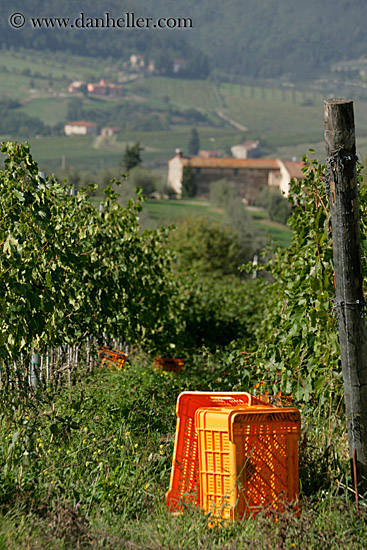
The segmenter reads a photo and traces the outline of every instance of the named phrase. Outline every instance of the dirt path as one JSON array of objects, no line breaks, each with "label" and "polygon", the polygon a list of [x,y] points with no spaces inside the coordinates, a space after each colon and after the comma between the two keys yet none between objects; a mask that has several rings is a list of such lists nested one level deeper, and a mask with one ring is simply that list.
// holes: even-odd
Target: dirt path
[{"label": "dirt path", "polygon": [[228,122],[234,127],[242,131],[248,131],[248,128],[235,121],[226,115],[221,111],[219,110],[214,111],[216,112],[216,113],[219,117]]}]

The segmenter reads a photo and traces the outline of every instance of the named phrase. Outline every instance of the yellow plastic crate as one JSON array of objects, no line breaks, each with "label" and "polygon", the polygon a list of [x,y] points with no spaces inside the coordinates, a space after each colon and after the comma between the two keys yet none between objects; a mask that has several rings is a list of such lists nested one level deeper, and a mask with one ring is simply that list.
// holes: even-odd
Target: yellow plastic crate
[{"label": "yellow plastic crate", "polygon": [[296,502],[299,493],[298,442],[300,435],[300,412],[294,408],[270,408],[265,405],[255,405],[240,409],[216,408],[201,408],[195,412],[195,424],[198,437],[200,507],[206,512],[211,512],[216,519],[231,520],[254,515],[266,507],[281,509],[283,501]]},{"label": "yellow plastic crate", "polygon": [[232,408],[248,406],[262,402],[245,392],[187,392],[180,393],[178,398],[176,408],[177,422],[170,483],[166,496],[166,503],[172,513],[179,513],[189,503],[199,506],[200,501],[199,490],[199,472],[198,441],[194,423],[195,412],[201,407],[228,407]]}]

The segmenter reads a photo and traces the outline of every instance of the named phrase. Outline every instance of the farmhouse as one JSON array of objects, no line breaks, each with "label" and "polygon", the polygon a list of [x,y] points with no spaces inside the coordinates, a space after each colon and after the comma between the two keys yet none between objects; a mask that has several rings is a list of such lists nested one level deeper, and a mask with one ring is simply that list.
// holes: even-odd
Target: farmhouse
[{"label": "farmhouse", "polygon": [[260,143],[257,139],[256,141],[246,141],[241,144],[232,146],[231,148],[231,152],[234,158],[256,158],[260,156]]},{"label": "farmhouse", "polygon": [[186,69],[186,61],[182,59],[174,59],[173,62],[172,69],[173,73],[177,74],[178,73]]},{"label": "farmhouse", "polygon": [[121,85],[113,83],[104,79],[100,79],[99,83],[88,83],[87,86],[88,93],[99,95],[110,96],[115,97],[123,95],[123,88]]},{"label": "farmhouse", "polygon": [[74,121],[66,123],[64,127],[64,131],[67,136],[80,135],[97,135],[97,124],[92,122],[84,121]]},{"label": "farmhouse", "polygon": [[71,82],[68,87],[68,92],[71,93],[77,92],[80,91],[81,87],[86,84],[85,83],[85,82],[81,80],[78,80]]},{"label": "farmhouse", "polygon": [[116,133],[120,132],[121,128],[117,126],[110,126],[102,128],[101,132],[101,136],[104,137],[111,137],[115,135]]},{"label": "farmhouse", "polygon": [[130,56],[130,66],[132,70],[140,70],[144,68],[145,66],[145,62],[142,56],[137,54],[134,54]]},{"label": "farmhouse", "polygon": [[269,183],[268,181],[270,187],[278,187],[283,194],[288,197],[289,187],[289,183],[292,178],[297,178],[295,179],[301,180],[304,176],[302,171],[303,163],[291,161],[285,161],[277,160],[279,167],[279,171],[276,171],[269,174]]},{"label": "farmhouse", "polygon": [[291,162],[285,162],[275,159],[246,159],[202,157],[184,157],[181,150],[176,150],[176,156],[168,162],[168,186],[180,197],[182,192],[182,181],[184,168],[190,166],[193,170],[196,177],[197,195],[209,198],[210,194],[210,186],[212,182],[222,179],[226,179],[236,183],[239,195],[246,201],[250,203],[255,200],[260,189],[267,186],[278,187],[287,197],[290,179],[293,177],[302,178],[301,163]]}]

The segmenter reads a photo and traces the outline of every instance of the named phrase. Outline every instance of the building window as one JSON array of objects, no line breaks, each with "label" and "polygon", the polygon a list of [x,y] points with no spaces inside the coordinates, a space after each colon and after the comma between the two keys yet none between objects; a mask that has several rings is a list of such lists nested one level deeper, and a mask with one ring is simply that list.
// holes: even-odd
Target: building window
[{"label": "building window", "polygon": [[196,175],[200,175],[201,169],[200,168],[196,168]]},{"label": "building window", "polygon": [[233,174],[234,176],[238,176],[238,168],[236,168],[233,170]]}]

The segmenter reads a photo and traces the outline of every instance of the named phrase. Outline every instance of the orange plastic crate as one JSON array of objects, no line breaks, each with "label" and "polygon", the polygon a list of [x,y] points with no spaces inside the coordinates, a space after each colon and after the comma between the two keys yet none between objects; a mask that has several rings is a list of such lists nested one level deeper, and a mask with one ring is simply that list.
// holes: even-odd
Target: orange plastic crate
[{"label": "orange plastic crate", "polygon": [[157,357],[154,360],[154,365],[156,369],[165,371],[170,372],[178,373],[182,371],[184,367],[184,359],[180,358]]},{"label": "orange plastic crate", "polygon": [[195,412],[201,407],[240,407],[262,403],[248,393],[234,392],[230,393],[222,392],[182,392],[178,398],[176,408],[177,422],[170,483],[169,489],[166,494],[166,503],[172,513],[183,511],[184,506],[190,502],[196,505],[200,503],[199,486],[199,474],[198,441],[194,423]]},{"label": "orange plastic crate", "polygon": [[106,365],[104,364],[117,366],[118,368],[122,368],[129,354],[127,354],[115,349],[111,349],[104,347],[99,351],[99,356],[101,360],[101,366]]},{"label": "orange plastic crate", "polygon": [[296,502],[299,492],[298,453],[298,442],[300,435],[300,412],[294,408],[270,408],[264,405],[232,409],[200,408],[195,415],[195,423],[199,441],[200,505],[205,512],[211,512],[216,519],[231,520],[254,515],[265,507],[281,508],[284,501]]}]

